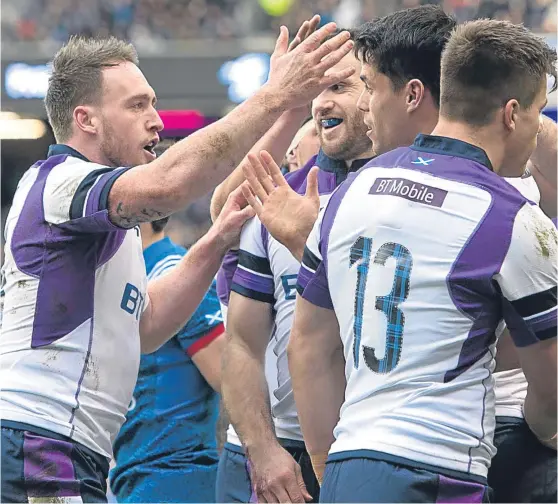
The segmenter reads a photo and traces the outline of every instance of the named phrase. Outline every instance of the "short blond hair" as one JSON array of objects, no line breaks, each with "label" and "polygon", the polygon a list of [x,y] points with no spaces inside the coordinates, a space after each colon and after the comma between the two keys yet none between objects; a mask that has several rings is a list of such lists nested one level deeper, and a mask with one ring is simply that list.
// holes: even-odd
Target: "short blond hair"
[{"label": "short blond hair", "polygon": [[554,89],[556,89],[556,50],[551,48],[543,39],[536,36],[521,25],[515,25],[507,21],[480,19],[457,26],[447,43],[442,55],[441,68],[441,103],[440,114],[445,117],[479,126],[488,124],[496,111],[511,99],[516,99],[522,107],[530,108],[541,88],[542,83],[550,74],[554,79]]},{"label": "short blond hair", "polygon": [[117,65],[123,62],[130,62],[139,65],[137,53],[133,45],[113,37],[104,39],[86,38],[78,36],[72,36],[69,40],[56,54],[52,62],[52,71],[45,100],[46,111],[55,136],[58,142],[64,142],[71,136],[72,130],[73,112],[76,106],[86,104],[93,104],[98,102],[101,96],[102,82],[102,69]]}]

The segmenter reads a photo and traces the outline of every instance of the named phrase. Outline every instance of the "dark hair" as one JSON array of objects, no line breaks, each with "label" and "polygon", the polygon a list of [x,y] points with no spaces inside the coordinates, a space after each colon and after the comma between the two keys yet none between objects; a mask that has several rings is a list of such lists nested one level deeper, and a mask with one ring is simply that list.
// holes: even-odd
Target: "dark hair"
[{"label": "dark hair", "polygon": [[135,49],[131,44],[113,37],[105,39],[84,38],[79,36],[72,36],[66,44],[56,53],[52,62],[52,70],[45,99],[45,104],[47,115],[57,141],[62,142],[67,141],[72,132],[73,112],[76,106],[96,103],[100,100],[102,85],[102,69],[110,67],[125,62],[131,62],[138,65],[138,57]]},{"label": "dark hair", "polygon": [[153,221],[151,221],[151,225],[154,232],[157,233],[162,232],[165,228],[169,221],[170,217],[171,216],[167,216],[167,217]]},{"label": "dark hair", "polygon": [[490,122],[495,111],[514,97],[525,109],[531,106],[549,74],[554,77],[554,89],[556,89],[556,50],[548,46],[544,40],[536,36],[524,27],[505,21],[483,19],[468,22],[458,26],[447,43],[441,62],[441,113],[444,117],[478,126],[486,125]]},{"label": "dark hair", "polygon": [[374,64],[377,70],[388,77],[395,91],[401,89],[410,79],[419,79],[432,95],[435,103],[439,104],[440,92],[440,62],[443,49],[452,31],[456,25],[456,20],[439,7],[431,5],[402,10],[364,24],[358,30],[355,36],[355,52],[358,58],[365,63]]},{"label": "dark hair", "polygon": [[341,28],[339,27],[335,29],[335,31],[326,37],[326,41],[331,39],[340,33],[344,31],[345,31],[349,32],[351,41],[352,40],[354,40],[357,33],[357,29],[351,28]]}]

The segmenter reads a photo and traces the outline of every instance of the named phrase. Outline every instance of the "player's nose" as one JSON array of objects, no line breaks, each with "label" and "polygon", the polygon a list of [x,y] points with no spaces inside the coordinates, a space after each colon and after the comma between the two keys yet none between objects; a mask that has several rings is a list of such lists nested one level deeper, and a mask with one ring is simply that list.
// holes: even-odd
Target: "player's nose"
[{"label": "player's nose", "polygon": [[362,111],[367,112],[368,110],[368,94],[367,94],[364,89],[359,96],[359,97],[357,101],[357,108]]},{"label": "player's nose", "polygon": [[148,124],[148,128],[150,131],[153,130],[157,132],[161,132],[164,128],[164,124],[157,110],[154,110],[154,113]]},{"label": "player's nose", "polygon": [[334,106],[332,100],[327,97],[322,92],[318,97],[314,99],[312,103],[313,113],[313,117],[319,120],[320,116],[330,111]]}]

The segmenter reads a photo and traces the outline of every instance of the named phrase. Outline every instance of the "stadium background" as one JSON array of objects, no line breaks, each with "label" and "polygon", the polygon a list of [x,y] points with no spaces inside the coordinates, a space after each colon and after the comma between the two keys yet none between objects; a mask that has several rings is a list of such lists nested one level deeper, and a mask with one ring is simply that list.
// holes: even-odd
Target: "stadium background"
[{"label": "stadium background", "polygon": [[[350,27],[399,9],[426,3],[438,3],[462,21],[479,16],[519,21],[548,39],[556,47],[556,0],[255,0],[3,0],[1,4],[1,73],[2,77],[0,126],[2,179],[1,190],[2,229],[19,178],[32,163],[45,156],[48,145],[54,142],[42,101],[48,81],[48,61],[70,34],[105,35],[112,34],[131,40],[138,49],[142,69],[158,95],[158,106],[165,125],[162,138],[183,137],[220,117],[256,90],[266,80],[269,59],[279,24],[286,24],[293,35],[302,21],[319,12],[323,22],[336,21],[340,26]],[[169,232],[178,243],[190,245],[205,232],[209,224],[209,194],[172,219]],[[556,96],[551,99],[545,113],[556,119]]]}]

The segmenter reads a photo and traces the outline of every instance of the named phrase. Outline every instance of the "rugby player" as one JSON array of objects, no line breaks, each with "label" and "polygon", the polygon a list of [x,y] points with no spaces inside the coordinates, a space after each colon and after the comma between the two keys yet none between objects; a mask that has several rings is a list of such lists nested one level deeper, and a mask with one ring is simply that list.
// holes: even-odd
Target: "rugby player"
[{"label": "rugby player", "polygon": [[[395,147],[407,145],[420,133],[430,133],[438,118],[439,106],[439,63],[443,47],[455,23],[444,12],[429,5],[395,13],[363,26],[359,34],[360,45],[365,46],[391,84],[374,90],[374,110],[368,110],[367,92],[359,104],[367,115],[376,155]],[[525,424],[522,411],[528,384],[519,366],[509,335],[504,334],[498,344],[495,391],[497,420],[495,442],[498,449],[487,478],[495,491],[495,502],[528,501],[556,501],[556,453],[540,443]],[[556,215],[556,185],[552,185],[556,172],[556,124],[548,118],[543,118],[537,146],[527,166],[534,177],[506,179],[531,200],[539,203],[548,216]],[[417,97],[412,85],[410,93],[405,85],[411,81],[415,88],[423,88]],[[301,213],[296,207],[302,198],[294,203],[291,198],[290,207],[294,213]],[[414,46],[414,51],[407,51],[410,45]],[[272,235],[276,230],[274,226],[270,226]],[[415,94],[415,99],[409,100],[410,94]],[[299,218],[298,227],[303,226]]]},{"label": "rugby player", "polygon": [[[230,336],[223,359],[223,395],[232,423],[243,447],[237,446],[232,432],[221,458],[218,485],[218,500],[231,501],[241,495],[248,499],[253,488],[257,501],[278,502],[300,502],[309,497],[305,489],[317,500],[318,490],[309,457],[305,450],[295,408],[286,359],[286,351],[294,307],[296,278],[300,264],[285,247],[268,234],[258,219],[254,219],[245,226],[241,237],[238,267],[234,275],[227,319],[227,331]],[[356,74],[321,93],[311,104],[322,151],[301,169],[287,176],[288,186],[299,192],[311,191],[316,195],[330,193],[350,172],[358,170],[369,160],[372,146],[367,136],[362,114],[355,105],[362,90],[362,84]],[[351,53],[338,63],[339,68],[360,65]],[[315,165],[319,167],[318,178],[307,181],[308,172]],[[245,452],[250,468],[247,475]]]},{"label": "rugby player", "polygon": [[[480,20],[457,27],[443,53],[439,121],[431,135],[418,135],[411,147],[395,149],[375,159],[338,189],[322,212],[307,242],[297,288],[303,297],[298,298],[289,350],[289,362],[300,420],[308,450],[322,461],[330,453],[320,497],[326,502],[425,502],[455,500],[486,503],[489,492],[486,477],[493,453],[494,399],[491,374],[494,367],[495,333],[502,316],[508,325],[529,385],[524,407],[526,420],[541,442],[556,448],[556,387],[548,384],[547,376],[556,374],[556,231],[549,218],[501,177],[520,177],[535,146],[546,97],[547,73],[556,77],[556,53],[524,28],[504,22]],[[381,100],[397,92],[363,42],[361,75],[367,89],[370,108],[389,104]],[[411,93],[416,81],[404,85],[408,108],[421,93]]]},{"label": "rugby player", "polygon": [[306,162],[318,152],[320,146],[317,132],[313,118],[309,116],[296,134],[287,151],[282,168],[282,173],[285,174],[295,171],[305,166]]},{"label": "rugby player", "polygon": [[31,498],[80,498],[85,501],[105,501],[107,472],[113,442],[123,422],[136,382],[140,354],[156,351],[188,321],[208,289],[227,249],[237,241],[241,224],[251,215],[239,191],[231,195],[215,224],[168,275],[147,284],[138,224],[163,218],[211,190],[227,176],[265,131],[288,109],[304,105],[324,89],[354,73],[354,68],[325,73],[353,49],[347,31],[325,41],[336,28],[333,22],[316,31],[293,50],[288,52],[288,31],[282,26],[272,58],[268,82],[253,96],[221,120],[176,144],[156,160],[153,150],[163,125],[155,108],[156,96],[138,67],[137,54],[131,45],[113,38],[102,40],[72,38],[55,56],[45,104],[58,143],[51,147],[48,158],[30,167],[20,182],[6,223],[5,296],[0,358],[2,448],[1,493],[4,501],[26,502]]},{"label": "rugby player", "polygon": [[[141,357],[138,378],[126,419],[113,445],[115,467],[110,474],[111,489],[120,502],[214,502],[217,465],[216,431],[220,385],[221,356],[224,345],[224,329],[214,282],[187,325],[155,352]],[[148,280],[160,277],[170,272],[188,251],[164,235],[169,217],[140,225],[143,250]]]}]

